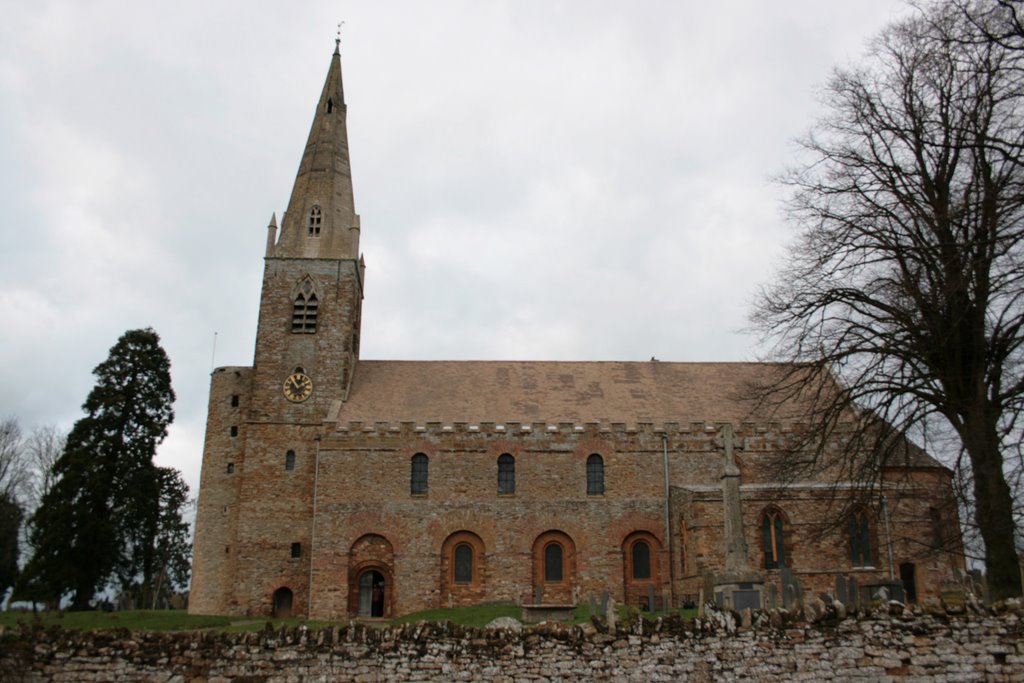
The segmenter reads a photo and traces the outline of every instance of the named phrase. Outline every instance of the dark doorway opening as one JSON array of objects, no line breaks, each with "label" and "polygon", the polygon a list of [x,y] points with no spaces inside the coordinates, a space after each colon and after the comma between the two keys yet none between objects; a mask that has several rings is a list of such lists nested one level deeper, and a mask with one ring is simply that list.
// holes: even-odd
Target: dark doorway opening
[{"label": "dark doorway opening", "polygon": [[359,581],[359,616],[370,617],[383,617],[385,613],[385,583],[383,575],[374,569],[363,573]]},{"label": "dark doorway opening", "polygon": [[292,614],[293,593],[288,587],[281,587],[274,592],[273,597],[273,617],[280,619],[290,618]]},{"label": "dark doorway opening", "polygon": [[904,588],[906,599],[908,603],[916,603],[917,599],[915,573],[915,565],[912,563],[904,563],[899,566],[900,578]]}]

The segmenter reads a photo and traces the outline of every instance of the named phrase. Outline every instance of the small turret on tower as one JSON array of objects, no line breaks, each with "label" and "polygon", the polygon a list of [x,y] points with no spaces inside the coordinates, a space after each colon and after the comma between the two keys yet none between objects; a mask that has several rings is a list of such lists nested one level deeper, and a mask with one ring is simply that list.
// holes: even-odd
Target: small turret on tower
[{"label": "small turret on tower", "polygon": [[266,255],[270,257],[276,244],[278,227],[276,217],[276,212],[274,212],[267,227],[267,232]]},{"label": "small turret on tower", "polygon": [[347,107],[344,99],[339,44],[336,40],[336,46],[294,184],[287,210],[282,218],[280,235],[275,245],[268,244],[267,256],[295,258],[357,259],[359,255],[359,216],[355,213],[347,132]]}]

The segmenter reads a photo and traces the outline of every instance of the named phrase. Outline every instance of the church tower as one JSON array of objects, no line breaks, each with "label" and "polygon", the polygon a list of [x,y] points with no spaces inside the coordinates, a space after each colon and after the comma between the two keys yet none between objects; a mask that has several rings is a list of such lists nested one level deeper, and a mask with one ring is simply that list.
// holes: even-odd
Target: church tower
[{"label": "church tower", "polygon": [[354,205],[339,47],[337,41],[287,207],[279,226],[274,215],[267,229],[265,263],[253,367],[221,367],[213,371],[196,522],[190,612],[210,614],[245,614],[255,594],[278,615],[306,613],[309,595],[314,485],[323,424],[346,401],[358,360],[364,266],[359,254],[360,223]]},{"label": "church tower", "polygon": [[360,313],[364,271],[359,256],[359,216],[355,213],[346,123],[347,109],[344,98],[339,50],[336,45],[288,204],[278,232],[274,216],[268,228],[265,265],[254,365],[256,376],[256,401],[266,418],[322,419],[333,402],[346,399],[358,356]]}]

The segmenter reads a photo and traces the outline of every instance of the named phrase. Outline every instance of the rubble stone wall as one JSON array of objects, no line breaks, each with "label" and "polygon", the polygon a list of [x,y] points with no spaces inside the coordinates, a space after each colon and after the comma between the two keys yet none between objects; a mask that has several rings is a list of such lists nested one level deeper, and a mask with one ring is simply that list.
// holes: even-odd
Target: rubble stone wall
[{"label": "rubble stone wall", "polygon": [[0,680],[20,682],[101,681],[199,683],[295,683],[307,681],[425,681],[429,680],[548,681],[732,681],[849,681],[1024,681],[1024,611],[1018,607],[995,615],[875,615],[814,624],[784,622],[765,616],[753,628],[739,628],[731,613],[716,613],[694,621],[669,620],[621,624],[615,633],[602,633],[590,625],[571,627],[544,624],[529,630],[472,629],[444,624],[421,624],[379,629],[359,625],[308,631],[303,627],[255,633],[182,633],[76,632],[57,629],[28,628],[0,635]]}]

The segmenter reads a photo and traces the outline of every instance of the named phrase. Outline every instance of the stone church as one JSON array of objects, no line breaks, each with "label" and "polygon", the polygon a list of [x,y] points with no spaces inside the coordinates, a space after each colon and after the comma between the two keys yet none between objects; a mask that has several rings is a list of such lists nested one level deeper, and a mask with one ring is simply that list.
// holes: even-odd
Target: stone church
[{"label": "stone church", "polygon": [[360,359],[361,312],[366,272],[359,246],[361,223],[354,206],[340,56],[335,48],[286,212],[267,228],[265,263],[253,366],[216,368],[212,376],[194,543],[190,613],[266,616],[303,615],[319,619],[391,617],[425,609],[493,602],[566,609],[606,594],[618,601],[653,610],[713,598],[732,606],[781,604],[784,597],[900,583],[910,600],[936,595],[963,571],[963,558],[941,539],[959,535],[948,470],[924,454],[890,476],[903,482],[886,506],[855,509],[847,523],[822,526],[836,490],[827,480],[779,484],[766,476],[765,462],[780,452],[793,428],[785,405],[768,414],[742,397],[774,367],[756,363],[461,361],[377,361]]}]

